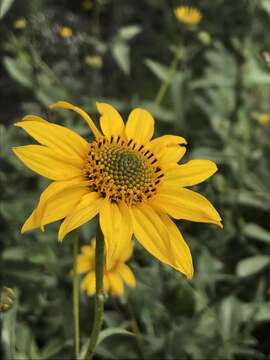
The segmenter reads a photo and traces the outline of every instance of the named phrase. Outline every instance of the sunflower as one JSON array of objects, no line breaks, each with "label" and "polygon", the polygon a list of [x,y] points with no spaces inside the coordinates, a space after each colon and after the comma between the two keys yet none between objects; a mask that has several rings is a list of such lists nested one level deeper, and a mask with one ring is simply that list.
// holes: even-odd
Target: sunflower
[{"label": "sunflower", "polygon": [[[131,256],[133,251],[133,243],[129,242],[122,253],[120,254],[120,258],[116,259],[115,260],[114,266],[108,269],[105,267],[104,271],[103,280],[104,288],[105,292],[113,295],[120,296],[124,293],[124,283],[130,287],[134,288],[136,285],[136,280],[134,275],[132,271],[129,266],[125,264]],[[87,273],[83,279],[81,283],[81,289],[85,291],[90,296],[94,295],[96,290],[95,265],[95,239],[92,239],[90,245],[85,245],[81,247],[81,254],[77,258],[77,273]]]},{"label": "sunflower", "polygon": [[202,13],[197,9],[192,7],[182,6],[178,6],[174,11],[176,17],[178,21],[189,25],[196,25],[201,22],[202,17]]},{"label": "sunflower", "polygon": [[118,111],[107,103],[97,103],[97,108],[100,115],[100,131],[85,111],[67,102],[61,101],[51,106],[51,109],[60,108],[72,110],[81,115],[88,124],[95,137],[90,143],[73,131],[62,126],[50,123],[38,116],[28,115],[17,124],[42,145],[29,145],[12,148],[14,152],[24,164],[37,173],[54,181],[42,192],[37,206],[22,227],[22,233],[39,227],[43,230],[44,226],[55,221],[63,219],[57,237],[61,242],[68,233],[89,221],[99,214],[99,223],[104,236],[106,252],[106,266],[109,270],[129,245],[133,235],[147,251],[159,260],[191,278],[193,274],[193,269],[191,253],[177,226],[171,218],[216,224],[222,227],[220,215],[205,197],[185,187],[199,184],[216,172],[217,166],[210,160],[193,160],[181,165],[177,164],[185,153],[186,140],[182,137],[174,135],[165,135],[152,140],[154,129],[154,119],[148,111],[138,108],[132,110],[125,125]]}]

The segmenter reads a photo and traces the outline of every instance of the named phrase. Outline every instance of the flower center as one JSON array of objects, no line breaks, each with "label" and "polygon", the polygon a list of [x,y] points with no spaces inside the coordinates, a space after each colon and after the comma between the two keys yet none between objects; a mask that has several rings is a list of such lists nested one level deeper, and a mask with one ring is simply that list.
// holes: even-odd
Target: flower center
[{"label": "flower center", "polygon": [[135,144],[132,140],[128,141],[120,138],[113,137],[109,140],[102,138],[98,139],[90,143],[90,149],[85,164],[84,173],[89,182],[91,190],[98,192],[103,196],[108,198],[114,202],[124,201],[130,205],[134,205],[148,199],[156,193],[156,189],[163,176],[161,169],[157,164],[158,162],[153,153],[149,150],[145,149],[143,145],[139,146]]}]

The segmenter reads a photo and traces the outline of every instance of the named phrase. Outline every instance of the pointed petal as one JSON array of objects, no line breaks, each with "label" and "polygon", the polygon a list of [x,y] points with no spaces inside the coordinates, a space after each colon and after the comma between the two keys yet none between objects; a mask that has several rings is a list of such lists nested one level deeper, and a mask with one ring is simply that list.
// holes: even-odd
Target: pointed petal
[{"label": "pointed petal", "polygon": [[96,138],[102,136],[100,132],[95,125],[93,121],[90,117],[85,111],[78,107],[73,105],[73,104],[63,101],[60,101],[54,104],[49,107],[50,109],[61,108],[71,110],[77,113],[82,116],[85,121],[86,121],[93,133]]},{"label": "pointed petal", "polygon": [[177,166],[176,168],[167,171],[164,179],[179,185],[183,187],[188,186],[192,186],[200,183],[204,181],[211,176],[217,171],[217,167],[215,163],[209,160],[191,160],[185,164]]},{"label": "pointed petal", "polygon": [[80,202],[76,207],[72,213],[65,218],[60,227],[58,235],[58,241],[62,241],[65,236],[70,232],[75,229],[89,221],[96,216],[100,209],[103,199],[99,197],[99,193],[93,192],[92,193],[85,195]]},{"label": "pointed petal", "polygon": [[123,204],[118,204],[112,203],[107,199],[105,199],[102,207],[100,210],[100,224],[104,237],[106,248],[106,267],[107,271],[114,267],[116,262],[122,257],[126,247],[130,247],[129,243],[131,242],[132,230],[131,223],[127,206]]},{"label": "pointed petal", "polygon": [[174,218],[179,219],[183,219],[198,222],[209,223],[213,223],[221,227],[222,227],[221,221],[221,217],[211,203],[203,196],[195,192],[188,189],[174,187],[161,188],[162,192],[151,199],[151,204],[155,207],[168,214]]},{"label": "pointed petal", "polygon": [[174,255],[171,253],[169,245],[170,238],[167,229],[156,212],[148,205],[144,205],[142,206],[136,206],[132,207],[131,212],[132,216],[133,230],[136,238],[147,251],[152,255],[162,262],[173,267],[175,267]]},{"label": "pointed petal", "polygon": [[81,136],[74,132],[69,129],[59,125],[53,124],[46,122],[34,121],[30,121],[29,119],[26,121],[19,122],[14,125],[22,128],[30,135],[41,144],[47,146],[63,155],[69,155],[83,159],[85,158],[89,149],[89,145]]},{"label": "pointed petal", "polygon": [[64,181],[59,181],[51,183],[42,193],[37,207],[26,221],[23,226],[21,230],[22,233],[33,229],[39,227],[61,219],[67,216],[72,211],[79,201],[82,196],[89,192],[83,181],[81,183],[77,178],[76,180]]},{"label": "pointed petal", "polygon": [[12,148],[13,151],[22,162],[29,168],[33,171],[43,176],[52,180],[65,180],[81,176],[82,174],[81,163],[76,159],[70,157],[57,155],[53,149],[50,149],[44,146],[36,145],[28,145]]},{"label": "pointed petal", "polygon": [[[128,261],[131,257],[133,253],[134,244],[131,240],[123,249],[121,256],[119,260],[123,262],[124,262]],[[129,213],[127,209],[128,214],[128,218],[124,221],[128,221],[131,225],[132,223],[132,221]]]},{"label": "pointed petal", "polygon": [[22,120],[23,122],[26,121],[34,121],[44,123],[49,123],[48,121],[44,119],[39,116],[35,115],[28,115],[24,116]]},{"label": "pointed petal", "polygon": [[136,280],[134,275],[130,267],[123,263],[120,263],[117,267],[117,271],[120,275],[124,282],[130,287],[134,288],[136,285]]},{"label": "pointed petal", "polygon": [[154,120],[152,116],[148,111],[139,108],[135,108],[130,114],[126,126],[126,135],[128,140],[132,139],[135,143],[140,144],[145,144],[149,142],[153,135],[154,131]]},{"label": "pointed petal", "polygon": [[96,105],[99,112],[101,116],[100,121],[100,126],[102,130],[104,135],[109,139],[112,137],[122,136],[124,132],[124,123],[122,118],[118,111],[112,106],[108,104],[104,103],[101,103],[97,102]]},{"label": "pointed petal", "polygon": [[175,268],[187,276],[187,278],[192,279],[194,271],[193,266],[192,258],[190,250],[183,237],[180,231],[174,222],[165,214],[160,214],[160,217],[164,224],[167,228],[170,239],[169,246],[171,251],[174,255],[175,263]]}]

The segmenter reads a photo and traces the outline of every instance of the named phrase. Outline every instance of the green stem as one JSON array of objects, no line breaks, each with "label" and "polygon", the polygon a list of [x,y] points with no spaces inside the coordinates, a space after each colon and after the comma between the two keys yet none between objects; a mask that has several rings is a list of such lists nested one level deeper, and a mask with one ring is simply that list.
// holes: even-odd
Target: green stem
[{"label": "green stem", "polygon": [[154,102],[156,105],[160,105],[167,91],[173,77],[177,69],[179,63],[183,55],[181,51],[179,50],[177,50],[169,68],[168,77],[167,79],[162,82],[156,96],[154,100]]},{"label": "green stem", "polygon": [[78,233],[75,233],[73,239],[73,311],[74,333],[74,347],[75,359],[79,359],[80,347],[80,338],[79,317],[79,284],[77,271],[77,267],[78,245]]},{"label": "green stem", "polygon": [[99,334],[101,329],[103,317],[104,301],[103,283],[104,263],[104,241],[102,233],[100,227],[97,233],[96,240],[95,263],[96,287],[95,303],[94,316],[94,322],[89,342],[85,357],[85,360],[89,360],[92,359],[96,346]]}]

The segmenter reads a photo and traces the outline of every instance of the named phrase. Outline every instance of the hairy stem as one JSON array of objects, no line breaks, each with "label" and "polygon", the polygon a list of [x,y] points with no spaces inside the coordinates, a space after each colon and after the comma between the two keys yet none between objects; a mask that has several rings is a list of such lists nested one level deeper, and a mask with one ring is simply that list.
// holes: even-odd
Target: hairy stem
[{"label": "hairy stem", "polygon": [[77,271],[77,267],[78,245],[78,235],[77,231],[74,235],[73,240],[73,310],[74,342],[74,349],[75,359],[79,359],[80,345],[80,337],[79,316],[79,284]]}]

